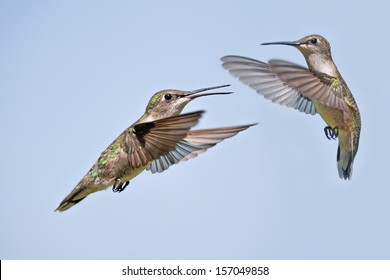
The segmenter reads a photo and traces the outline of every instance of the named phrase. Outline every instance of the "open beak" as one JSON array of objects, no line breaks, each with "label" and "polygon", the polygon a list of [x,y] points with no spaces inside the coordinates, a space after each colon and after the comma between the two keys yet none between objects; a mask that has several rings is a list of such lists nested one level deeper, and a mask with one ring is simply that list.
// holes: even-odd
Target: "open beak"
[{"label": "open beak", "polygon": [[302,44],[301,43],[300,41],[282,41],[280,42],[273,42],[263,43],[260,45],[285,45],[294,46],[296,47]]},{"label": "open beak", "polygon": [[[203,92],[215,89],[222,88],[230,86],[231,85],[220,85],[222,86],[209,87],[195,90],[191,91],[181,97],[189,97],[190,99],[194,99],[199,97],[213,95],[224,95],[234,93],[232,92],[214,92],[202,93]],[[197,94],[197,93],[201,93],[201,94]]]}]

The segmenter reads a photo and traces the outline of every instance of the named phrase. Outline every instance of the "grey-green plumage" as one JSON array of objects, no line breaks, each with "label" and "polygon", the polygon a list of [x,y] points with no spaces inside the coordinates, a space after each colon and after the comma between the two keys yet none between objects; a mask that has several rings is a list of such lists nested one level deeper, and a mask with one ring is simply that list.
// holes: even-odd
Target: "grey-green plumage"
[{"label": "grey-green plumage", "polygon": [[271,60],[267,63],[253,59],[240,56],[226,56],[221,59],[223,67],[240,80],[254,89],[260,94],[276,103],[291,107],[308,114],[314,114],[319,113],[326,123],[325,133],[328,138],[339,138],[339,144],[337,154],[337,161],[339,176],[343,179],[351,179],[354,159],[358,150],[361,125],[360,112],[352,94],[333,61],[331,54],[329,42],[323,37],[319,35],[309,35],[299,40],[291,42],[280,42],[266,43],[262,45],[280,44],[294,46],[304,55],[308,68],[303,67],[293,63],[281,60]]},{"label": "grey-green plumage", "polygon": [[102,153],[96,162],[66,198],[60,204],[56,210],[65,211],[82,200],[91,193],[113,186],[114,192],[120,192],[124,190],[131,180],[146,169],[153,173],[162,172],[172,165],[196,156],[225,139],[233,136],[251,126],[247,125],[210,129],[196,130],[190,131],[192,127],[196,125],[204,111],[200,111],[179,115],[185,106],[191,101],[202,96],[222,94],[228,94],[232,92],[215,92],[201,93],[210,90],[228,86],[226,85],[190,91],[170,90],[164,90],[156,93],[150,100],[143,116],[118,136]]}]

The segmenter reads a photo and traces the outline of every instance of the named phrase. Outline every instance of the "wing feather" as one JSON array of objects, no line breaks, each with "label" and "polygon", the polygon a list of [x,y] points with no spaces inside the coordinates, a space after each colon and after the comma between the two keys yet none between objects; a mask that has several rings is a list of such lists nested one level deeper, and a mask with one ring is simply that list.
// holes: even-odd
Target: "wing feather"
[{"label": "wing feather", "polygon": [[208,149],[214,146],[225,139],[229,138],[253,125],[243,125],[241,126],[234,126],[222,128],[208,129],[189,131],[186,136],[183,140],[178,142],[175,150],[171,151],[167,154],[163,155],[159,158],[151,162],[151,164],[146,168],[153,173],[162,172],[169,168],[172,165],[195,157],[199,154],[204,152]]},{"label": "wing feather", "polygon": [[253,59],[239,56],[226,56],[221,59],[223,63],[222,66],[230,72],[234,76],[238,78],[244,83],[248,85],[266,98],[276,103],[297,109],[302,112],[310,114],[318,113],[314,106],[313,101],[342,110],[344,109],[345,103],[339,89],[332,82],[332,77],[315,74],[306,68],[296,64],[281,60],[271,60],[267,63]]},{"label": "wing feather", "polygon": [[131,128],[126,131],[126,146],[125,148],[128,152],[128,164],[134,169],[139,167],[148,165],[152,161],[158,159],[162,156],[176,149],[177,144],[185,138],[189,129],[197,123],[203,112],[201,110],[196,112],[190,113],[158,120],[152,122],[140,123],[136,124]]}]

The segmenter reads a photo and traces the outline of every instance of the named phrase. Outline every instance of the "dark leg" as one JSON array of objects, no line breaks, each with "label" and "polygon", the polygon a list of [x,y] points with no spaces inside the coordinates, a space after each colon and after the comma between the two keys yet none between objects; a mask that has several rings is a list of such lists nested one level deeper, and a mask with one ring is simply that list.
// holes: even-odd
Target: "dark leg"
[{"label": "dark leg", "polygon": [[122,191],[128,186],[130,182],[128,181],[126,181],[123,186],[121,191]]},{"label": "dark leg", "polygon": [[119,179],[121,178],[117,178],[115,181],[115,182],[112,188],[113,190],[113,192],[118,192],[118,193],[123,191],[129,184],[129,181],[123,182]]},{"label": "dark leg", "polygon": [[337,139],[338,135],[338,129],[337,127],[333,128],[329,127],[331,126],[326,126],[324,129],[325,135],[329,140],[333,139]]}]

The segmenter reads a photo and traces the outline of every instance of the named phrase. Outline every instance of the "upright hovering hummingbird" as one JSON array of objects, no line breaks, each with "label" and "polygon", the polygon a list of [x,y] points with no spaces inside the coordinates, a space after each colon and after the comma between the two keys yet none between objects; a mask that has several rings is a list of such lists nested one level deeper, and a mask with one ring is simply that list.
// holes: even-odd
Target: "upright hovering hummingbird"
[{"label": "upright hovering hummingbird", "polygon": [[190,91],[172,90],[166,90],[160,91],[153,95],[148,104],[143,116],[116,138],[101,154],[97,161],[71,192],[60,204],[56,211],[65,211],[82,200],[90,194],[107,188],[112,185],[114,192],[120,192],[124,190],[131,180],[146,169],[153,173],[162,172],[172,165],[194,157],[227,138],[231,137],[253,125],[234,126],[222,128],[195,130],[190,130],[198,121],[204,111],[200,111],[179,115],[187,104],[198,97],[221,94],[229,94],[233,92],[214,92],[202,93],[209,90],[225,87],[229,85],[224,85]]},{"label": "upright hovering hummingbird", "polygon": [[271,60],[267,63],[253,59],[240,56],[226,56],[221,58],[223,67],[228,70],[233,76],[237,77],[244,83],[248,85],[266,98],[283,105],[297,109],[308,114],[314,114],[318,112],[327,124],[324,130],[327,138],[332,139],[340,138],[337,153],[337,161],[339,176],[343,179],[351,179],[354,158],[358,149],[361,124],[359,109],[350,91],[332,59],[329,41],[319,35],[310,35],[296,41],[263,43],[262,45],[269,45],[276,44],[294,46],[303,54],[308,65],[308,69],[293,63],[282,60]]}]

